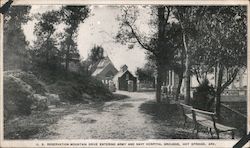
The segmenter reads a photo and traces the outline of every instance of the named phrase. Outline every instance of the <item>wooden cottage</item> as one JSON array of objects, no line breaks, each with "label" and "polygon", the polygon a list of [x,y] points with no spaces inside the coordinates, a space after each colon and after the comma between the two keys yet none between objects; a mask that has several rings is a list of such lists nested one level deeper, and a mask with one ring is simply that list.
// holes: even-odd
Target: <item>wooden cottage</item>
[{"label": "wooden cottage", "polygon": [[107,55],[105,58],[101,60],[93,66],[94,68],[94,70],[92,70],[92,74],[91,75],[102,81],[105,84],[109,84],[109,81],[112,80],[113,80],[113,78],[117,73],[118,71],[114,66],[112,62]]},{"label": "wooden cottage", "polygon": [[123,65],[125,66],[122,66],[119,72],[114,76],[113,80],[115,84],[116,88],[116,89],[121,90],[132,92],[136,91],[137,89],[137,78],[131,74],[131,73],[128,69],[127,65]]}]

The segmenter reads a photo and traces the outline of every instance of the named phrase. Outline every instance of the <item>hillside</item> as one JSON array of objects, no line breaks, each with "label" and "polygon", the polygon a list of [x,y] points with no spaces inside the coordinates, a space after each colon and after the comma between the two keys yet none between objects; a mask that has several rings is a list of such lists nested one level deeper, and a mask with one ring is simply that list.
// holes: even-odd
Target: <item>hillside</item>
[{"label": "hillside", "polygon": [[4,72],[4,101],[5,113],[4,111],[5,121],[16,116],[26,115],[30,115],[34,111],[42,111],[47,110],[49,106],[53,105],[56,106],[62,104],[83,103],[87,103],[93,101],[107,101],[113,99],[113,94],[99,81],[89,76],[85,75],[85,76],[75,73],[68,73],[67,77],[63,77],[64,73],[55,73],[52,75],[47,72],[42,73],[40,72],[35,73],[29,72],[19,71],[8,71]]}]

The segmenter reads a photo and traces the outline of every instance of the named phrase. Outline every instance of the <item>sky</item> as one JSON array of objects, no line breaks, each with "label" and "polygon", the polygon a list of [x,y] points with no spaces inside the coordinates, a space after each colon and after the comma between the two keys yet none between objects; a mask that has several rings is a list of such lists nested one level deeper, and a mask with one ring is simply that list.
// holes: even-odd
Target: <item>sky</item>
[{"label": "sky", "polygon": [[[117,17],[120,13],[120,7],[114,6],[91,6],[91,11],[90,15],[84,22],[79,25],[79,29],[77,41],[79,51],[81,58],[86,59],[88,55],[91,48],[95,45],[100,45],[104,48],[105,54],[110,58],[117,69],[119,70],[122,65],[126,64],[131,72],[135,74],[137,67],[142,67],[146,63],[145,56],[145,50],[135,45],[133,49],[128,49],[128,45],[122,45],[116,42],[114,38],[119,28],[119,22],[117,21]],[[33,33],[34,26],[37,20],[33,20],[24,25],[23,27],[26,38],[31,44],[36,38]],[[55,10],[61,7],[56,5],[51,6],[41,5],[32,5],[31,11],[30,15],[33,15],[37,13],[43,13],[47,11]],[[143,19],[141,19],[141,25],[143,25]],[[60,25],[56,28],[60,29]],[[145,24],[143,28],[146,28]]]}]

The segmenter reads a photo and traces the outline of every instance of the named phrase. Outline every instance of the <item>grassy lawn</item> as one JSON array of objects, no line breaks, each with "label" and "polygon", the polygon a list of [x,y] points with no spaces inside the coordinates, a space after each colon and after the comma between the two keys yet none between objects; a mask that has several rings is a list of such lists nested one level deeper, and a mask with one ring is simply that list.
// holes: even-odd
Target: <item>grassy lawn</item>
[{"label": "grassy lawn", "polygon": [[[246,102],[223,102],[224,105],[229,106],[227,107],[234,110],[237,112],[234,112],[230,110],[225,107],[222,106],[221,109],[221,113],[223,118],[222,119],[222,123],[224,123],[233,127],[237,128],[239,132],[240,136],[243,136],[245,132],[246,134],[247,124],[247,106]],[[243,116],[244,114],[245,116],[245,117]],[[238,112],[240,113],[237,113]]]}]

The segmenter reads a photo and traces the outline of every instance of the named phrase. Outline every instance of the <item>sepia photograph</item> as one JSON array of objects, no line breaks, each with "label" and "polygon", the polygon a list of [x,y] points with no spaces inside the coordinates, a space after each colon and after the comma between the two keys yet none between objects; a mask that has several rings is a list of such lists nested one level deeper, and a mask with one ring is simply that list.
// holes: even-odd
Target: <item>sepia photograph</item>
[{"label": "sepia photograph", "polygon": [[2,94],[3,104],[3,140],[50,140],[95,139],[124,140],[173,139],[240,140],[247,132],[247,61],[247,17],[247,5],[206,5],[128,4],[124,5],[118,4],[106,5],[102,4],[68,5],[64,4],[48,5],[11,5],[8,11],[3,14],[2,28],[3,82]]}]

